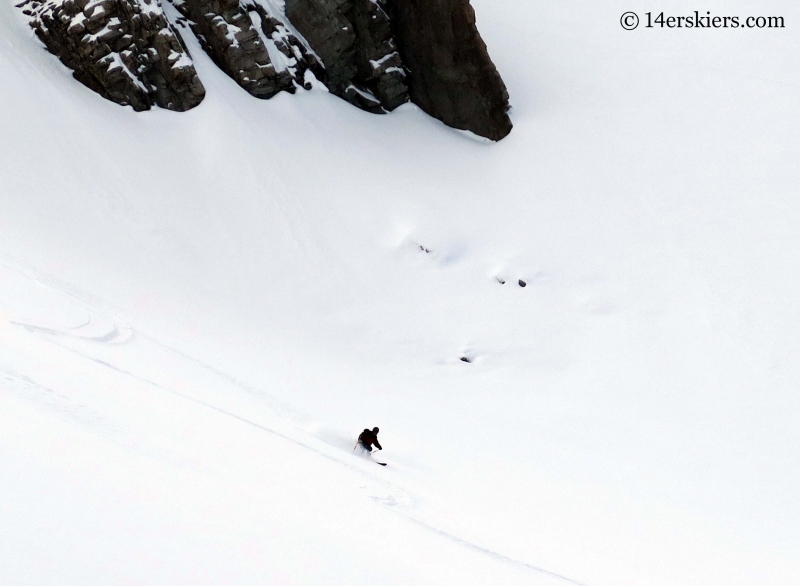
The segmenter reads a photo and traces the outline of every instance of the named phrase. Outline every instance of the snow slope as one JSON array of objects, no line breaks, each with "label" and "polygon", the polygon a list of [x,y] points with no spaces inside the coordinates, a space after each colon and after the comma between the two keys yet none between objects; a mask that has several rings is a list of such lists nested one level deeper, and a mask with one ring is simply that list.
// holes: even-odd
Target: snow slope
[{"label": "snow slope", "polygon": [[[83,88],[33,37],[9,3],[0,4],[0,463],[0,579],[9,585],[175,584],[382,584],[790,585],[800,573],[800,397],[800,303],[800,149],[798,8],[794,2],[707,2],[712,13],[783,15],[788,27],[781,30],[621,30],[618,20],[629,4],[474,0],[481,31],[513,97],[515,131],[499,144],[482,143],[445,127],[408,104],[387,117],[365,114],[319,89],[258,102],[218,71],[195,44],[189,46],[209,95],[199,108],[183,114],[124,110]],[[351,454],[359,430],[379,424],[387,469]]]}]

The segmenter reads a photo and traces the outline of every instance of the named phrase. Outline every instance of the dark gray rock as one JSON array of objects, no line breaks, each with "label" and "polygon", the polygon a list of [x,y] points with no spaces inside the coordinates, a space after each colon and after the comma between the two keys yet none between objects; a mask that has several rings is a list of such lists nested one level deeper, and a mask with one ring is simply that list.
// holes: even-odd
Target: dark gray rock
[{"label": "dark gray rock", "polygon": [[348,16],[356,31],[355,62],[357,69],[355,80],[357,84],[366,89],[379,100],[383,108],[389,111],[408,101],[408,89],[405,83],[406,73],[396,45],[393,38],[389,18],[382,5],[378,0],[353,0]]},{"label": "dark gray rock", "polygon": [[389,12],[396,41],[404,64],[408,71],[407,83],[411,100],[428,113],[452,127],[470,131],[493,140],[501,140],[511,131],[512,125],[507,113],[509,107],[507,90],[491,59],[476,27],[475,14],[468,0],[390,0]]},{"label": "dark gray rock", "polygon": [[273,0],[26,0],[20,5],[46,47],[72,69],[77,79],[110,100],[142,111],[156,105],[180,111],[195,107],[206,94],[178,31],[169,22],[159,1],[169,1],[182,16],[168,9],[179,25],[189,26],[213,61],[242,87],[258,98],[269,98],[282,91],[294,92],[297,87],[310,88],[309,71],[333,93],[363,109],[380,114],[394,109],[410,99],[427,112],[452,127],[468,130],[493,140],[501,140],[511,129],[507,91],[475,26],[475,16],[468,0],[285,0],[285,14]]},{"label": "dark gray rock", "polygon": [[275,51],[273,65],[278,73],[285,71],[293,78],[295,84],[311,90],[311,86],[306,79],[306,72],[310,72],[318,79],[324,78],[325,70],[323,65],[310,48],[291,31],[288,21],[283,14],[277,14],[273,12],[273,8],[262,0],[249,0],[256,3],[247,6],[255,26],[259,26],[267,43],[271,43]]},{"label": "dark gray rock", "polygon": [[405,72],[392,34],[388,16],[379,0],[286,0],[286,16],[305,38],[325,66],[325,74],[322,80],[333,93],[363,109],[378,113],[393,109],[408,100],[407,89],[404,82]]},{"label": "dark gray rock", "polygon": [[286,15],[289,20],[305,38],[326,67],[326,81],[333,86],[342,86],[348,84],[357,71],[354,58],[355,32],[351,24],[344,15],[341,5],[351,0],[287,0],[285,5]]},{"label": "dark gray rock", "polygon": [[[294,92],[297,85],[303,85],[305,71],[309,69],[321,71],[322,67],[313,56],[289,31],[283,22],[268,10],[269,6],[256,1],[246,4],[237,0],[170,0],[188,21],[193,31],[212,60],[242,87],[255,97],[267,99],[282,91]],[[273,63],[269,50],[268,43],[275,47],[275,56],[281,62]]]},{"label": "dark gray rock", "polygon": [[136,111],[146,110],[155,105],[177,111],[185,111],[199,104],[205,95],[205,90],[178,34],[170,25],[158,0],[28,0],[21,5],[25,14],[29,17],[31,26],[50,51],[72,70],[75,78],[104,97],[122,105],[131,105]]}]

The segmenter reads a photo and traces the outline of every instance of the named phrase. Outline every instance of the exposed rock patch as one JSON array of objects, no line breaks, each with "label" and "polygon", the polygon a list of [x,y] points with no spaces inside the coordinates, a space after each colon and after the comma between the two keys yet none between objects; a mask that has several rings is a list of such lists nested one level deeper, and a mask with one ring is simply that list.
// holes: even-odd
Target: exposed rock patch
[{"label": "exposed rock patch", "polygon": [[255,97],[267,99],[282,91],[294,92],[297,85],[303,85],[305,72],[308,68],[321,72],[322,68],[312,54],[289,32],[284,23],[273,14],[268,4],[254,1],[248,4],[235,0],[170,0],[189,22],[192,29],[204,49],[216,64],[249,93]]},{"label": "exposed rock patch", "polygon": [[363,109],[378,113],[391,110],[408,100],[407,88],[404,82],[406,74],[392,34],[389,19],[381,0],[286,0],[286,16],[306,39],[325,65],[326,73],[324,80],[330,91]]},{"label": "exposed rock patch", "polygon": [[158,0],[28,0],[21,5],[25,14],[29,16],[31,26],[50,51],[72,70],[75,78],[104,97],[122,105],[129,105],[138,111],[146,110],[155,105],[177,111],[185,111],[199,104],[205,95],[203,86],[178,34],[170,25]]},{"label": "exposed rock patch", "polygon": [[502,139],[511,131],[512,125],[507,113],[509,106],[507,90],[487,51],[486,47],[476,27],[475,14],[468,0],[391,0],[390,9],[391,21],[402,59],[409,73],[407,80],[411,100],[432,116],[455,128],[471,131],[481,136],[496,140]]},{"label": "exposed rock patch", "polygon": [[300,39],[291,29],[291,25],[283,14],[271,6],[268,0],[251,0],[247,7],[256,27],[260,30],[274,66],[278,73],[287,72],[293,79],[296,85],[300,85],[307,89],[312,89],[306,81],[306,72],[310,71],[318,79],[323,79],[325,74],[323,65],[304,40]]},{"label": "exposed rock patch", "polygon": [[395,41],[392,35],[390,20],[380,0],[353,0],[351,9],[348,14],[356,32],[355,57],[357,72],[355,78],[356,82],[365,88],[378,98],[384,108],[390,111],[408,100],[408,89],[405,83],[406,73]]}]

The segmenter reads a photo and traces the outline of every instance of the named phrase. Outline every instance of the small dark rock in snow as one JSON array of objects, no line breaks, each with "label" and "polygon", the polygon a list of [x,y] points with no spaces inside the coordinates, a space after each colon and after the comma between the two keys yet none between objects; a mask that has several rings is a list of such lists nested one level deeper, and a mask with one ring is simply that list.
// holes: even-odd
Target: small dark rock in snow
[{"label": "small dark rock in snow", "polygon": [[497,282],[502,285],[505,284],[506,281],[503,279],[499,277],[496,277]]},{"label": "small dark rock in snow", "polygon": [[471,363],[472,362],[471,359],[465,356],[463,356],[459,359],[463,362],[467,363]]},{"label": "small dark rock in snow", "polygon": [[524,288],[525,286],[526,288],[527,284],[524,280],[520,279],[518,282],[519,286]]}]

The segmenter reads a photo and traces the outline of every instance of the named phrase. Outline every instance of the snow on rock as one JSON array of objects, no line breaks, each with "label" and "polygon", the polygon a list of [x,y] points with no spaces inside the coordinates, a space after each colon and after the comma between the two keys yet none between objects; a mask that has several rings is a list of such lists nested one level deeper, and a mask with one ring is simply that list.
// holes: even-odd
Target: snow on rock
[{"label": "snow on rock", "polygon": [[172,28],[157,0],[26,0],[21,6],[35,32],[50,51],[72,70],[75,78],[104,97],[122,105],[129,105],[139,112],[155,105],[177,111],[185,111],[198,105],[205,96],[205,90],[177,32]]},{"label": "snow on rock", "polygon": [[[260,4],[246,5],[238,0],[174,0],[173,4],[189,22],[204,49],[218,66],[248,92],[255,97],[267,99],[282,91],[294,92],[307,69],[322,71],[321,64],[295,39],[285,33],[285,26],[279,34],[277,29],[284,24]],[[291,70],[282,59],[274,64],[267,42],[274,42],[272,36],[277,33],[281,37],[282,45],[278,50],[293,61]]]},{"label": "snow on rock", "polygon": [[311,85],[305,81],[306,73],[310,72],[316,79],[323,79],[325,75],[325,69],[319,57],[302,36],[289,22],[282,9],[275,6],[268,0],[253,0],[245,5],[250,13],[251,17],[259,32],[277,71],[286,71],[297,85],[301,85],[306,89],[310,89]]},{"label": "snow on rock", "polygon": [[[408,100],[408,90],[404,82],[405,75],[392,32],[388,15],[379,3],[371,0],[286,0],[286,13],[323,61],[327,74],[325,81],[330,91],[362,109],[378,113],[392,110]],[[391,66],[399,68],[390,71]]]}]

